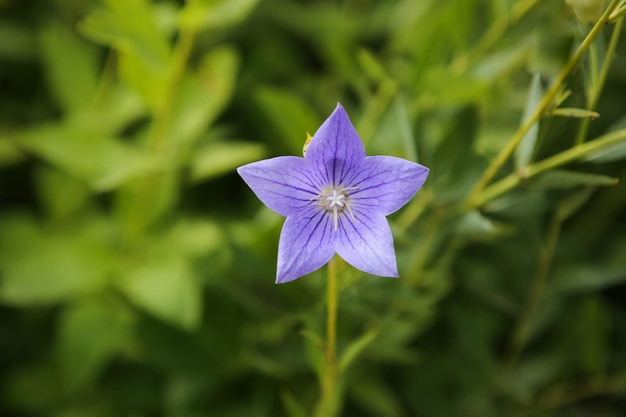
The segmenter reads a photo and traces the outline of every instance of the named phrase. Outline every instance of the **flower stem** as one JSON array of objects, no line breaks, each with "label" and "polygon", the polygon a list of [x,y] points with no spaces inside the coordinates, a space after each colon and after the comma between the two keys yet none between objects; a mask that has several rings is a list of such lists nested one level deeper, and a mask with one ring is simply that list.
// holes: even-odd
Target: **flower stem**
[{"label": "flower stem", "polygon": [[528,131],[545,113],[565,84],[566,80],[596,38],[604,28],[612,12],[618,5],[621,0],[612,0],[607,8],[561,71],[551,88],[547,91],[531,116],[517,131],[502,150],[496,157],[485,171],[482,176],[472,189],[467,200],[467,205],[471,206],[475,206],[475,200],[508,159]]},{"label": "flower stem", "polygon": [[336,331],[337,309],[337,286],[336,282],[337,268],[337,262],[336,257],[333,257],[328,264],[328,277],[327,300],[327,331],[326,350],[325,355],[328,368],[328,379],[332,388],[336,379],[337,374],[336,363]]},{"label": "flower stem", "polygon": [[337,266],[338,260],[335,255],[328,264],[327,302],[327,329],[326,342],[324,347],[326,371],[322,374],[320,382],[321,386],[321,397],[314,414],[317,417],[332,417],[338,415],[339,403],[339,393],[337,388],[338,376],[338,371],[336,357],[336,332],[337,310]]}]

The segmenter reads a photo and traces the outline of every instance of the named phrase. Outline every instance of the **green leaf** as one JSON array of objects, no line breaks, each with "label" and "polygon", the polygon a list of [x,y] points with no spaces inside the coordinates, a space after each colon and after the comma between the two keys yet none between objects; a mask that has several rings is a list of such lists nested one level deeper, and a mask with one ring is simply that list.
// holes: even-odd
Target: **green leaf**
[{"label": "green leaf", "polygon": [[98,98],[90,107],[85,108],[83,112],[70,115],[67,124],[73,126],[78,130],[87,131],[94,133],[97,132],[103,135],[114,135],[119,133],[131,123],[147,115],[147,108],[140,95],[122,83],[117,83],[113,84],[107,84],[106,88],[103,88],[99,91]]},{"label": "green leaf", "polygon": [[601,115],[594,111],[584,109],[574,108],[558,108],[551,111],[551,115],[555,116],[559,116],[581,118],[590,118],[595,119]]},{"label": "green leaf", "polygon": [[[515,154],[515,162],[518,169],[525,167],[531,160],[535,152],[539,130],[539,121],[536,121],[527,132],[516,149]],[[543,91],[540,74],[535,74],[532,79],[523,115],[521,121],[522,126],[528,121],[536,109],[543,96]]]},{"label": "green leaf", "polygon": [[181,27],[194,30],[213,30],[224,29],[235,25],[241,22],[254,8],[260,0],[201,0],[193,2],[188,2],[181,12],[179,17]]},{"label": "green leaf", "polygon": [[321,337],[312,331],[304,329],[300,333],[307,341],[306,345],[307,360],[317,375],[320,381],[323,381],[327,372],[327,367],[324,354],[324,343]]},{"label": "green leaf", "polygon": [[572,215],[579,211],[587,202],[596,190],[593,186],[588,188],[585,188],[567,197],[558,203],[557,208],[557,212],[559,217],[562,221],[568,218]]},{"label": "green leaf", "polygon": [[59,219],[68,218],[77,213],[79,209],[85,205],[89,198],[89,193],[86,184],[82,181],[72,177],[61,171],[48,166],[40,166],[36,172],[37,193],[41,202],[49,216],[55,219]]},{"label": "green leaf", "polygon": [[554,277],[550,282],[549,289],[549,294],[560,294],[590,292],[597,291],[626,282],[626,277],[623,266],[577,264],[576,263],[567,265],[553,273]]},{"label": "green leaf", "polygon": [[166,237],[166,245],[184,255],[195,256],[204,256],[220,248],[225,239],[224,234],[216,222],[208,220],[195,220],[185,219],[176,223]]},{"label": "green leaf", "polygon": [[455,224],[455,233],[462,235],[473,237],[485,237],[495,235],[497,228],[492,221],[476,210],[472,210],[462,215]]},{"label": "green leaf", "polygon": [[87,300],[68,306],[61,314],[59,325],[58,343],[56,352],[63,379],[68,388],[75,389],[92,380],[111,357],[117,353],[130,338],[133,324],[133,317],[123,306],[95,300]]},{"label": "green leaf", "polygon": [[299,96],[289,91],[272,88],[264,87],[256,90],[254,94],[254,98],[258,105],[260,111],[267,117],[278,133],[278,137],[288,149],[290,154],[300,155],[306,138],[305,133],[318,128],[320,124],[317,115],[310,105]]},{"label": "green leaf", "polygon": [[5,18],[3,18],[0,27],[0,39],[3,39],[0,43],[0,58],[7,61],[22,61],[33,60],[36,56],[38,51],[37,44],[37,38],[36,34],[33,30],[32,22],[30,22],[25,19],[14,19],[8,18],[9,14],[7,13]]},{"label": "green leaf", "polygon": [[533,186],[543,189],[562,188],[569,188],[583,186],[603,186],[614,185],[619,182],[618,178],[609,177],[604,175],[578,172],[554,169],[540,176],[532,182]]},{"label": "green leaf", "polygon": [[98,9],[84,19],[79,25],[79,29],[88,37],[95,41],[114,48],[119,51],[136,53],[140,60],[148,66],[160,67],[167,63],[170,53],[169,46],[163,34],[158,31],[155,17],[152,11],[148,0],[106,0],[107,9]]},{"label": "green leaf", "polygon": [[167,76],[170,48],[165,36],[159,30],[156,23],[156,18],[149,1],[145,0],[128,1],[124,0],[106,0],[107,8],[96,10],[79,24],[79,28],[85,36],[95,41],[111,47],[119,52],[120,73],[129,86],[136,90],[153,109],[159,108],[162,103],[167,84]]},{"label": "green leaf", "polygon": [[119,67],[119,72],[124,82],[142,98],[145,104],[155,112],[161,107],[165,98],[168,81],[167,73],[165,67],[148,65],[134,52],[123,53],[118,57]]},{"label": "green leaf", "polygon": [[350,343],[341,356],[339,363],[339,368],[342,372],[347,370],[350,366],[357,358],[361,353],[372,341],[378,334],[378,329],[372,329],[367,332],[354,341]]},{"label": "green leaf", "polygon": [[95,48],[77,37],[74,33],[67,28],[58,24],[52,24],[42,28],[39,33],[39,39],[46,78],[51,89],[57,100],[67,112],[72,112],[83,109],[91,104],[97,87],[98,59]]},{"label": "green leaf", "polygon": [[74,231],[54,234],[43,234],[34,222],[28,218],[11,216],[4,218],[0,224],[2,235],[0,242],[0,267],[3,279],[0,285],[0,301],[14,305],[40,305],[54,303],[81,295],[95,292],[105,287],[115,264],[114,258],[102,241],[106,242],[107,226],[100,222],[92,221],[81,225],[78,232]]},{"label": "green leaf", "polygon": [[283,391],[281,394],[281,399],[287,411],[289,417],[308,417],[309,413],[307,412],[307,408],[296,399],[291,392],[287,391]]},{"label": "green leaf", "polygon": [[626,141],[624,141],[588,154],[584,159],[585,162],[596,163],[605,163],[617,161],[621,160],[626,158]]},{"label": "green leaf", "polygon": [[172,107],[173,111],[169,132],[166,136],[168,140],[176,145],[193,143],[202,133],[206,131],[210,124],[226,106],[233,94],[239,65],[239,57],[235,49],[226,45],[212,50],[201,59],[196,76],[189,75],[184,78],[178,90]]},{"label": "green leaf", "polygon": [[132,303],[149,313],[173,325],[189,330],[196,328],[200,324],[202,308],[202,290],[200,285],[196,280],[188,263],[183,257],[162,255],[147,258],[143,263],[128,267],[121,280],[117,284],[121,291],[128,296]]},{"label": "green leaf", "polygon": [[9,140],[9,138],[0,136],[0,168],[11,166],[20,162],[24,160],[25,156],[15,144],[13,141]]},{"label": "green leaf", "polygon": [[226,141],[221,143],[210,143],[200,148],[194,153],[194,157],[191,163],[191,177],[193,181],[201,181],[233,171],[238,167],[246,163],[261,159],[265,153],[265,148],[259,144],[240,142],[227,143]]},{"label": "green leaf", "polygon": [[444,68],[434,66],[427,69],[419,87],[420,95],[418,102],[419,105],[427,108],[432,106],[434,102],[438,105],[462,105],[470,103],[479,103],[485,100],[489,87],[489,83],[485,80],[465,74],[459,74]]},{"label": "green leaf", "polygon": [[17,143],[27,150],[79,179],[85,180],[94,191],[108,191],[116,188],[133,177],[153,171],[159,164],[153,156],[123,143],[113,138],[95,133],[67,127],[50,125],[31,130],[15,138]]},{"label": "green leaf", "polygon": [[383,116],[374,133],[369,141],[367,141],[366,148],[368,154],[374,155],[378,154],[396,156],[408,159],[414,161],[418,160],[417,149],[414,135],[406,104],[402,97],[397,96],[390,108]]},{"label": "green leaf", "polygon": [[355,398],[362,408],[369,410],[374,415],[384,417],[400,417],[405,415],[399,402],[396,395],[391,392],[391,387],[383,383],[381,379],[369,378],[365,376],[354,381],[349,387],[350,392]]}]

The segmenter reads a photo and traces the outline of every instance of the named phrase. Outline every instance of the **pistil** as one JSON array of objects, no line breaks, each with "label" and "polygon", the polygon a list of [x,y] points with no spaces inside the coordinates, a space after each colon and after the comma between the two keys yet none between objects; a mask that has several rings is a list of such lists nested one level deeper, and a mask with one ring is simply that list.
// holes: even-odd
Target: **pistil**
[{"label": "pistil", "polygon": [[318,195],[313,199],[317,200],[317,204],[327,211],[333,214],[334,231],[338,231],[338,222],[339,214],[345,210],[349,213],[353,221],[356,220],[348,202],[349,200],[349,196],[348,191],[356,190],[358,187],[336,187],[332,186],[326,188]]}]

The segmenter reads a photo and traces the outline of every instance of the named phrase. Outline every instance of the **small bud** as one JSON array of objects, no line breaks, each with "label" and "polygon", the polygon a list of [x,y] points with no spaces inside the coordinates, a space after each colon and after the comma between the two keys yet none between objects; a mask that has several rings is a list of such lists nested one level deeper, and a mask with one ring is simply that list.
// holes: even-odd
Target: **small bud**
[{"label": "small bud", "polygon": [[566,3],[570,5],[573,9],[579,20],[583,23],[595,23],[599,19],[602,14],[606,0],[566,0]]},{"label": "small bud", "polygon": [[303,146],[303,156],[306,156],[306,152],[310,143],[313,138],[310,135],[308,131],[306,133],[306,138],[305,142]]}]

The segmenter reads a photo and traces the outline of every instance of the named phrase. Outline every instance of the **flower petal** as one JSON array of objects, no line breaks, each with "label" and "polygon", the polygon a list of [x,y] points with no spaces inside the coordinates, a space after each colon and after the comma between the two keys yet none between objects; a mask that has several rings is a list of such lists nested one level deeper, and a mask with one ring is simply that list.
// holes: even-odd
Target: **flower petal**
[{"label": "flower petal", "polygon": [[276,212],[287,217],[313,204],[313,199],[323,187],[320,186],[312,175],[312,171],[307,169],[308,163],[302,158],[290,156],[283,156],[251,163],[238,168],[237,171],[247,184],[262,202]]},{"label": "flower petal", "polygon": [[392,234],[388,223],[384,216],[377,214],[371,214],[367,212],[354,212],[355,219],[344,216],[340,224],[336,246],[337,253],[347,262],[356,268],[371,274],[387,277],[398,277]]},{"label": "flower petal", "polygon": [[277,275],[276,283],[283,283],[291,281],[318,269],[327,263],[334,254],[334,241],[336,237],[333,233],[333,219],[317,207],[313,207],[299,216],[288,217],[284,223],[279,241]]},{"label": "flower petal", "polygon": [[322,173],[327,185],[342,185],[346,176],[365,159],[365,149],[344,108],[339,103],[334,111],[319,128],[313,137],[308,147],[305,158]]},{"label": "flower petal", "polygon": [[359,188],[350,194],[352,208],[359,211],[366,210],[387,215],[395,212],[408,202],[422,186],[428,175],[429,169],[419,164],[399,158],[387,156],[368,156],[359,169],[354,171],[354,176],[348,179],[347,186]]}]

